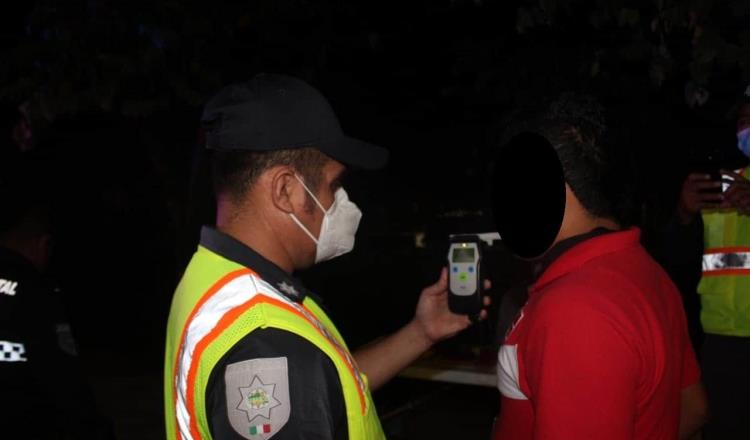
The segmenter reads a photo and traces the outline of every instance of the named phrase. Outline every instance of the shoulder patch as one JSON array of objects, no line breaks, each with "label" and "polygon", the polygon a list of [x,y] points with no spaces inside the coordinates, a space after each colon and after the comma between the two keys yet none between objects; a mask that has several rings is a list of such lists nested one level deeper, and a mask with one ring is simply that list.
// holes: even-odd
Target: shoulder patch
[{"label": "shoulder patch", "polygon": [[289,389],[288,365],[286,356],[276,358],[262,358],[247,360],[227,365],[225,372],[225,380],[228,418],[233,429],[245,439],[254,440],[264,440],[272,438],[289,420],[291,407]]}]

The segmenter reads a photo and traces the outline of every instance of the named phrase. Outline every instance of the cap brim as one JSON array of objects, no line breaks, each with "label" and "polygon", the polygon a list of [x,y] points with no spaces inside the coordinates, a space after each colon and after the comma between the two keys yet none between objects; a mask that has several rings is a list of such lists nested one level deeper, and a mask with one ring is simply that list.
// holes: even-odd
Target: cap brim
[{"label": "cap brim", "polygon": [[326,142],[318,147],[322,152],[345,165],[368,170],[375,170],[383,168],[388,161],[389,153],[385,148],[356,139],[344,136],[335,141]]}]

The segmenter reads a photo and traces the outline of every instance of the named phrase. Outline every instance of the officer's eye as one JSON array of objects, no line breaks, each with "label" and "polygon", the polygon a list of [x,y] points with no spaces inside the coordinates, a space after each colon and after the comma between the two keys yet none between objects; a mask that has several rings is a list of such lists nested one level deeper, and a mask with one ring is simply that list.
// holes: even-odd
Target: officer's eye
[{"label": "officer's eye", "polygon": [[343,187],[346,179],[347,173],[345,169],[344,171],[340,173],[337,177],[333,179],[330,186],[332,191],[334,192],[338,190],[339,188]]}]

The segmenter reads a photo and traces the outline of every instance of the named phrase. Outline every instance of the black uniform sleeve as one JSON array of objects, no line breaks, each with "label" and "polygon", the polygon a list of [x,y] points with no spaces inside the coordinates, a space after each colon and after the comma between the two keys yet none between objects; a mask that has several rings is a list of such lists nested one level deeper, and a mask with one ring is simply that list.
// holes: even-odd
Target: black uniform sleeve
[{"label": "black uniform sleeve", "polygon": [[236,344],[219,362],[214,368],[210,376],[206,391],[206,408],[211,433],[215,440],[241,439],[245,438],[234,430],[229,421],[226,393],[238,392],[235,390],[227,390],[224,375],[228,365],[252,359],[286,357],[288,367],[290,403],[291,407],[289,420],[278,432],[273,434],[273,439],[306,439],[335,440],[348,438],[348,431],[344,398],[337,370],[331,360],[322,351],[305,339],[293,333],[278,329],[266,328],[253,331]]}]

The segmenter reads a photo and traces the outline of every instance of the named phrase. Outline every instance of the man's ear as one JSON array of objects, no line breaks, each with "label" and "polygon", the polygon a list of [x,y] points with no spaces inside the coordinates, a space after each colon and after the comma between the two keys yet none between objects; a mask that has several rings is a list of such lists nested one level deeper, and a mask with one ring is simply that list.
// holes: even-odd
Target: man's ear
[{"label": "man's ear", "polygon": [[279,210],[286,213],[293,213],[298,202],[301,186],[295,176],[294,170],[287,166],[278,166],[269,171],[269,175],[267,181],[271,191],[271,200],[274,206]]}]

